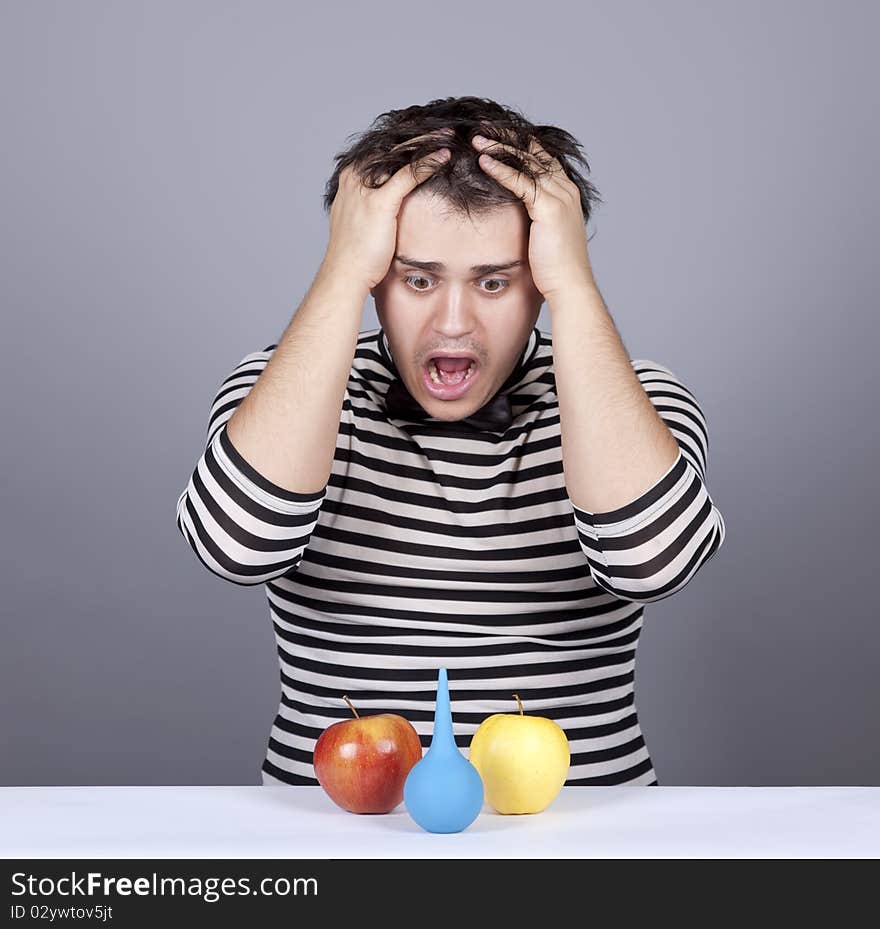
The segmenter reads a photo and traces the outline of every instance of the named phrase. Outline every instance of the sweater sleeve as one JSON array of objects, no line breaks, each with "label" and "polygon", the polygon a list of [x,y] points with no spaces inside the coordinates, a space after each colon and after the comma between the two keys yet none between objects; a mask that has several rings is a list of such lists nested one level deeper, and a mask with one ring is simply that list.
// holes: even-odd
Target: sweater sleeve
[{"label": "sweater sleeve", "polygon": [[706,420],[693,394],[670,369],[649,360],[631,362],[648,396],[679,444],[679,456],[666,473],[633,502],[612,511],[592,513],[572,505],[580,544],[588,560],[592,576],[598,585],[622,600],[646,602],[663,599],[681,590],[720,547],[725,537],[725,525],[722,515],[711,499],[706,486],[708,435]]},{"label": "sweater sleeve", "polygon": [[213,573],[233,583],[250,586],[266,582],[293,570],[298,566],[316,523],[327,488],[311,493],[299,493],[284,489],[260,474],[234,447],[227,433],[228,420],[264,369],[274,350],[274,345],[263,351],[247,354],[233,369],[215,393],[209,417],[206,446],[177,502],[177,526],[200,562]]}]

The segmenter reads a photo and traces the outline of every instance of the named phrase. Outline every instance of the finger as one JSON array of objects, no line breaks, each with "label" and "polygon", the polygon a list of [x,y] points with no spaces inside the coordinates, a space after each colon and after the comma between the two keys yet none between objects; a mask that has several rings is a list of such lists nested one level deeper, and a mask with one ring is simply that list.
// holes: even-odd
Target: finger
[{"label": "finger", "polygon": [[537,157],[549,172],[545,185],[550,190],[556,195],[569,198],[580,204],[581,200],[580,190],[568,174],[566,170],[559,160],[546,151],[537,139],[533,135],[529,141],[530,152]]},{"label": "finger", "polygon": [[[482,167],[505,186],[517,193],[524,202],[534,219],[534,205],[541,193],[562,199],[568,198],[574,189],[561,164],[547,152],[534,137],[530,137],[528,152],[509,144],[489,140],[485,143],[479,139],[474,139],[475,146],[483,150],[478,158]],[[509,173],[504,173],[500,170],[508,167],[490,155],[489,151],[506,151],[516,155],[536,169],[536,177],[524,179],[521,173],[510,169],[517,177]],[[522,189],[529,191],[525,198]],[[493,160],[484,162],[484,156]]]},{"label": "finger", "polygon": [[[406,139],[390,148],[388,153],[408,148],[416,148],[418,144],[427,140],[431,140],[440,145],[445,141],[455,134],[455,129],[451,127],[443,127],[420,135]],[[384,185],[393,174],[387,171],[381,174],[377,180],[377,184],[380,186]],[[402,167],[406,168],[407,164]]]},{"label": "finger", "polygon": [[[430,154],[434,156],[433,161],[429,160],[432,156],[427,156],[420,161],[407,164],[401,167],[397,173],[405,172],[410,169],[414,169],[418,172],[425,166],[436,166],[435,162],[440,159],[443,164],[448,158],[448,150],[444,148]],[[383,171],[378,179],[378,184],[381,186],[385,184],[393,174],[388,171]]]},{"label": "finger", "polygon": [[529,150],[544,166],[549,168],[551,174],[565,173],[564,168],[560,161],[545,150],[536,137],[531,136],[529,140]]},{"label": "finger", "polygon": [[538,141],[534,137],[530,137],[528,152],[513,145],[493,140],[482,141],[476,136],[473,141],[479,151],[492,155],[502,151],[511,153],[539,168],[544,172],[551,176],[558,172],[565,173],[559,161],[545,151]]},{"label": "finger", "polygon": [[501,127],[485,122],[480,122],[478,134],[486,138],[493,138],[502,142],[506,141],[512,144],[516,143],[518,137],[515,131],[512,129]]},{"label": "finger", "polygon": [[474,146],[479,152],[494,156],[502,152],[507,152],[517,156],[526,161],[531,161],[538,164],[536,156],[519,148],[512,144],[505,143],[497,140],[488,139],[476,135],[472,141]]},{"label": "finger", "polygon": [[450,149],[442,148],[414,162],[403,166],[382,184],[381,190],[392,190],[392,196],[401,200],[408,193],[446,164],[451,156]]},{"label": "finger", "polygon": [[534,205],[538,190],[538,186],[520,172],[510,166],[495,159],[486,153],[481,153],[478,157],[478,162],[484,171],[504,186],[516,194],[525,204],[530,214]]}]

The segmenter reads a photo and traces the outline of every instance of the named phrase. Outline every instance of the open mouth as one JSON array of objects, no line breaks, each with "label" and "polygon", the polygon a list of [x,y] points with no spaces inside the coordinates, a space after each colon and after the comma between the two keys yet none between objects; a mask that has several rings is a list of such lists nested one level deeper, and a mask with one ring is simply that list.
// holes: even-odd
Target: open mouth
[{"label": "open mouth", "polygon": [[456,399],[462,396],[472,387],[480,372],[481,365],[474,355],[451,355],[439,354],[429,358],[422,368],[422,378],[425,388],[432,396],[446,400]]}]

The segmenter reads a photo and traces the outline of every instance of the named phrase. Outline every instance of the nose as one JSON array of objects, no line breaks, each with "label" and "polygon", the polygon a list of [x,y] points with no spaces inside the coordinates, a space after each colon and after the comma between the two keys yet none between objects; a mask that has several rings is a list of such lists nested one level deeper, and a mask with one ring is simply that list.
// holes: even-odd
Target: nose
[{"label": "nose", "polygon": [[468,284],[449,283],[439,298],[432,320],[434,331],[450,342],[472,335],[478,324],[478,318],[474,304],[474,297],[466,291]]}]

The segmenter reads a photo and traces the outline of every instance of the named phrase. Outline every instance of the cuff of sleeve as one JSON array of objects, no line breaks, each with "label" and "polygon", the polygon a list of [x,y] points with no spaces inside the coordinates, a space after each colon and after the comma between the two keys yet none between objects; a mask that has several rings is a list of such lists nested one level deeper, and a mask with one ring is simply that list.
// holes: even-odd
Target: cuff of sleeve
[{"label": "cuff of sleeve", "polygon": [[590,512],[571,504],[579,528],[589,537],[595,539],[628,533],[639,526],[660,510],[665,509],[690,482],[689,472],[694,473],[692,466],[679,449],[677,458],[664,475],[634,501],[614,510],[602,512]]},{"label": "cuff of sleeve", "polygon": [[227,423],[223,424],[213,443],[216,458],[227,473],[250,497],[257,500],[267,507],[280,512],[290,513],[313,509],[326,496],[327,486],[318,491],[305,493],[295,492],[281,487],[260,474],[238,451],[233,445],[227,434]]}]

